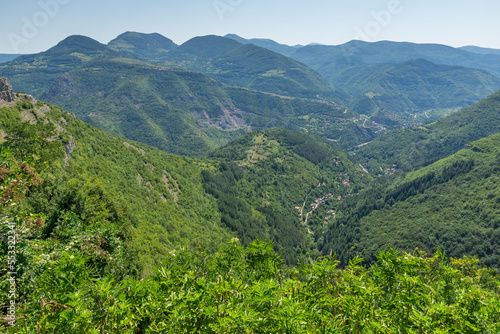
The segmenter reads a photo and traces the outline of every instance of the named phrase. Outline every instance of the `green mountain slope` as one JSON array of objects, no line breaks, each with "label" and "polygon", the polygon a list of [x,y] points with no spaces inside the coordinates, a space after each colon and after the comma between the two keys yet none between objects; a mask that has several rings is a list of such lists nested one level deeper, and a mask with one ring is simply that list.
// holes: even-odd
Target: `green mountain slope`
[{"label": "green mountain slope", "polygon": [[340,90],[348,93],[349,97],[343,99],[344,103],[358,112],[374,116],[374,120],[390,127],[412,126],[435,120],[460,108],[475,102],[499,89],[500,75],[500,56],[493,54],[479,54],[470,50],[453,48],[444,45],[403,43],[385,41],[373,43],[354,41],[338,46],[312,45],[297,47],[291,47],[267,40],[255,39],[247,40],[235,35],[227,36],[243,43],[252,43],[280,53],[307,65],[325,77]]},{"label": "green mountain slope", "polygon": [[419,127],[405,130],[395,130],[380,136],[368,144],[356,150],[356,155],[367,167],[372,173],[378,173],[383,169],[390,168],[395,164],[400,168],[410,169],[427,164],[452,154],[465,147],[467,143],[500,132],[500,91],[499,91],[476,103],[446,117],[441,118],[436,122]]},{"label": "green mountain slope", "polygon": [[58,78],[66,72],[82,66],[91,61],[101,59],[108,59],[111,57],[119,57],[124,54],[110,49],[105,45],[85,36],[70,36],[48,50],[39,54],[25,55],[19,57],[10,62],[0,64],[0,75],[9,78],[15,90],[22,90],[38,97]]},{"label": "green mountain slope", "polygon": [[[0,122],[4,138],[19,138],[9,143],[19,157],[29,156],[24,151],[38,156],[38,160],[54,155],[50,164],[43,164],[43,185],[33,191],[26,201],[35,212],[46,212],[49,236],[66,213],[72,210],[85,221],[115,212],[114,219],[129,237],[125,244],[137,252],[138,262],[146,274],[170,250],[195,241],[218,242],[224,238],[236,236],[247,246],[256,238],[273,240],[276,248],[288,263],[294,264],[308,253],[315,253],[315,239],[321,237],[325,220],[332,216],[335,205],[364,187],[371,179],[361,166],[357,165],[339,146],[326,140],[282,128],[250,133],[213,153],[210,159],[199,160],[168,154],[145,145],[114,136],[83,122],[71,114],[53,105],[35,101],[36,105],[19,95],[18,100],[10,103],[2,102]],[[51,143],[60,145],[46,154],[37,148],[32,133],[44,124],[55,125]],[[92,194],[97,193],[110,208],[84,200],[87,189]],[[301,207],[302,223],[297,206]],[[21,132],[19,125],[24,124]]]},{"label": "green mountain slope", "polygon": [[[137,253],[136,263],[140,265],[145,274],[149,273],[169,251],[197,240],[209,242],[218,242],[233,235],[221,223],[215,199],[204,191],[201,175],[201,170],[215,168],[210,162],[171,155],[150,147],[114,136],[83,122],[73,115],[53,105],[38,102],[34,107],[30,102],[5,105],[0,109],[0,121],[3,137],[14,131],[21,120],[39,124],[49,121],[55,125],[56,138],[61,144],[62,157],[50,162],[41,175],[43,182],[41,187],[34,188],[27,202],[35,212],[43,212],[48,215],[46,225],[57,224],[66,211],[72,211],[80,215],[87,222],[95,216],[99,217],[112,209],[101,208],[105,199],[93,204],[85,199],[85,189],[94,194],[102,193],[104,198],[116,207],[122,218],[118,220],[121,230],[130,237],[126,241],[129,248]],[[22,141],[14,141],[14,148],[20,147]],[[27,141],[28,150],[37,148]]]},{"label": "green mountain slope", "polygon": [[199,156],[221,145],[251,129],[263,129],[275,126],[282,126],[295,130],[303,129],[337,141],[347,148],[373,139],[375,126],[365,122],[365,126],[358,124],[359,116],[333,103],[323,103],[306,100],[285,98],[243,89],[228,87],[202,74],[178,70],[172,70],[123,60],[91,63],[77,70],[66,73],[41,95],[43,99],[62,106],[73,112],[84,120],[109,132],[152,145],[172,153]]},{"label": "green mountain slope", "polygon": [[84,121],[115,134],[151,145],[172,153],[200,156],[227,142],[232,138],[243,134],[248,129],[243,116],[232,103],[223,86],[209,77],[197,73],[157,68],[146,64],[132,64],[127,61],[123,62],[106,61],[92,63],[80,69],[66,73],[51,87],[42,94],[42,98],[64,107],[73,112]]},{"label": "green mountain slope", "polygon": [[[413,121],[416,114],[420,116],[416,121],[425,122],[437,120],[428,115],[436,109],[453,109],[465,107],[497,91],[500,87],[500,79],[490,75],[483,71],[454,66],[437,65],[424,60],[413,60],[405,63],[394,65],[387,64],[367,65],[359,66],[344,72],[335,80],[335,84],[350,92],[352,99],[351,103],[357,112],[374,115],[387,113],[386,117],[396,123],[402,123],[401,118]],[[398,117],[390,117],[396,113]]]},{"label": "green mountain slope", "polygon": [[178,46],[173,41],[157,33],[145,34],[134,32],[125,32],[107,44],[112,49],[118,51],[123,51],[133,53],[145,58],[146,59],[155,59],[165,55],[169,51],[174,49]]},{"label": "green mountain slope", "polygon": [[439,248],[450,256],[475,255],[485,264],[498,267],[500,263],[500,188],[500,133],[472,143],[469,148],[407,175],[404,179],[387,188],[375,188],[339,209],[340,213],[337,220],[333,222],[321,248],[325,254],[331,251],[337,252],[344,261],[355,255],[360,255],[369,262],[374,260],[378,250],[393,247],[404,250],[412,250],[416,248],[426,252],[434,252]]},{"label": "green mountain slope", "polygon": [[205,36],[191,39],[166,55],[162,60],[169,66],[178,66],[185,69],[199,71],[230,85],[239,86],[282,95],[309,98],[326,98],[338,102],[342,102],[344,95],[320,75],[306,66],[282,55],[251,44],[242,44],[232,39],[215,36]]},{"label": "green mountain slope", "polygon": [[245,246],[256,238],[271,239],[287,263],[294,264],[308,252],[315,253],[315,242],[322,237],[327,221],[335,216],[335,208],[344,199],[354,195],[370,181],[371,177],[338,146],[322,139],[305,134],[281,128],[252,132],[211,153],[211,157],[226,162],[216,174],[205,174],[205,189],[217,198],[223,222],[238,235],[246,235],[241,241]]}]

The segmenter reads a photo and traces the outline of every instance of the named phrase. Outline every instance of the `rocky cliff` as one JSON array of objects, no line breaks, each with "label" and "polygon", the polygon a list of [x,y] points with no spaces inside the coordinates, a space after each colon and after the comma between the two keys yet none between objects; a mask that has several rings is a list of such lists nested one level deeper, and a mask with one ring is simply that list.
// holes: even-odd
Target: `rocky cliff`
[{"label": "rocky cliff", "polygon": [[0,77],[0,100],[3,100],[7,102],[11,102],[14,101],[15,97],[12,87],[10,83],[7,78]]}]

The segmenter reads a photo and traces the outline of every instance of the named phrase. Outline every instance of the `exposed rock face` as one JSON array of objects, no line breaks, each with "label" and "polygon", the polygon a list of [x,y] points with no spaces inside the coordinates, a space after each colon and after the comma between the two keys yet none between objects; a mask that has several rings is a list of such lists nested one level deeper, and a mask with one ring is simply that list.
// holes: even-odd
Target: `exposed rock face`
[{"label": "exposed rock face", "polygon": [[10,83],[7,78],[0,77],[0,100],[3,100],[7,102],[11,102],[14,101],[15,97],[13,90],[12,92],[12,87]]},{"label": "exposed rock face", "polygon": [[72,156],[73,152],[73,149],[77,146],[72,135],[69,143],[65,144],[65,155],[64,162],[66,166],[69,166],[69,160]]}]

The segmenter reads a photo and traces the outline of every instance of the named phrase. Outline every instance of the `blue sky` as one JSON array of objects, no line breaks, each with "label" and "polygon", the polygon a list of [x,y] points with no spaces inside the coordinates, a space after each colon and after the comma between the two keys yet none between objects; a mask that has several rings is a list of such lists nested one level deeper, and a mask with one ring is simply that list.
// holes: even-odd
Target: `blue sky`
[{"label": "blue sky", "polygon": [[355,39],[370,41],[386,40],[444,44],[454,46],[474,45],[500,49],[500,0],[358,0],[354,1],[340,0],[306,0],[156,0],[22,0],[10,1],[4,0],[1,6],[0,19],[2,26],[0,34],[0,53],[33,53],[46,50],[68,36],[76,34],[89,36],[105,44],[125,31],[157,32],[180,44],[193,37],[212,34],[221,35],[235,33],[246,38],[269,38],[289,45],[316,43],[336,45]]}]

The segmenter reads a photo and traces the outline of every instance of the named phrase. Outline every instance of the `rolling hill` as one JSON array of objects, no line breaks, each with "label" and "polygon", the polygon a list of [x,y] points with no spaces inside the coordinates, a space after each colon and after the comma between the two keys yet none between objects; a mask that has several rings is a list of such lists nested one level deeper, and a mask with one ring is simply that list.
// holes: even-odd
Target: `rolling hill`
[{"label": "rolling hill", "polygon": [[9,78],[15,90],[29,92],[38,98],[55,80],[65,73],[89,62],[95,60],[114,58],[123,56],[124,54],[110,49],[105,45],[85,36],[70,36],[48,50],[39,54],[27,55],[23,55],[10,62],[0,64],[0,75]]},{"label": "rolling hill", "polygon": [[337,145],[317,137],[280,128],[263,131],[255,131],[244,136],[213,152],[210,157],[225,162],[216,174],[205,174],[205,189],[217,198],[223,222],[239,235],[245,235],[245,239],[240,239],[244,245],[248,245],[255,238],[271,239],[287,264],[293,264],[307,253],[315,254],[316,241],[323,236],[327,222],[335,216],[335,208],[344,199],[352,196],[369,183],[372,179],[365,170],[350,157]]}]

